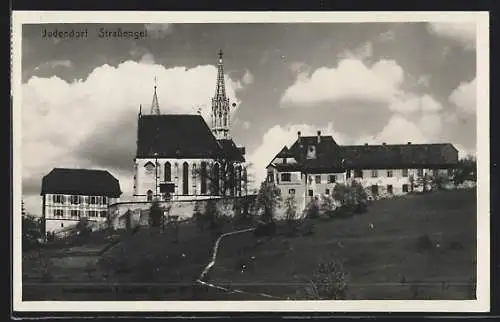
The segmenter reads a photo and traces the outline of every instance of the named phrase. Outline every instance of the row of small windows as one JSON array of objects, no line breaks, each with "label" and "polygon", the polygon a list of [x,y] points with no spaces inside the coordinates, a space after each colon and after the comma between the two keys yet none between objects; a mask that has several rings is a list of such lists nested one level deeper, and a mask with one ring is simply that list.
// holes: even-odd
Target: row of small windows
[{"label": "row of small windows", "polygon": [[[370,188],[372,195],[378,195],[379,193],[379,186],[377,185],[372,185]],[[402,188],[402,192],[405,193],[409,192],[409,186],[408,184],[404,184],[400,187]],[[386,189],[388,194],[393,194],[393,185],[387,185]],[[314,191],[310,188],[308,191],[308,196],[311,197],[314,195]],[[295,189],[289,189],[289,195],[295,195]],[[325,195],[330,195],[330,189],[325,189]]]},{"label": "row of small windows", "polygon": [[[107,216],[107,211],[99,211],[91,210],[86,213],[88,213],[88,217],[95,218],[99,217],[104,218],[108,217]],[[73,218],[79,218],[85,215],[85,212],[80,210],[69,210],[69,216]],[[53,213],[54,217],[64,217],[66,212],[62,209],[54,209]]]},{"label": "row of small windows", "polygon": [[68,200],[70,204],[85,204],[106,205],[108,201],[106,196],[81,196],[73,195],[66,197],[68,196],[62,195],[53,195],[52,198],[53,203],[58,204],[65,204]]}]

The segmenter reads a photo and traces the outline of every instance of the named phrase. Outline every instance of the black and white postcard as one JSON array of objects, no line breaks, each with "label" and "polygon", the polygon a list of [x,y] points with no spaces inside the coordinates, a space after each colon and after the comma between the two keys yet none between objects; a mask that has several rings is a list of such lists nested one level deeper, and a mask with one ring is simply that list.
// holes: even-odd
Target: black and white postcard
[{"label": "black and white postcard", "polygon": [[18,311],[145,311],[458,312],[486,312],[490,307],[489,236],[489,20],[487,13],[431,12],[355,12],[13,12],[12,57],[13,160],[14,309]]}]

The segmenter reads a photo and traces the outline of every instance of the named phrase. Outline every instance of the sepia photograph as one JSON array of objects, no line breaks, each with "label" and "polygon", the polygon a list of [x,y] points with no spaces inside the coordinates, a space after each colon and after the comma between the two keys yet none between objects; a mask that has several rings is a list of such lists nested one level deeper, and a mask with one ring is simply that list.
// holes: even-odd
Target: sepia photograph
[{"label": "sepia photograph", "polygon": [[484,311],[489,309],[489,46],[488,13],[302,13],[240,13],[232,13],[101,12],[13,12],[13,24],[13,215],[14,301],[20,310],[99,310],[318,311]]}]

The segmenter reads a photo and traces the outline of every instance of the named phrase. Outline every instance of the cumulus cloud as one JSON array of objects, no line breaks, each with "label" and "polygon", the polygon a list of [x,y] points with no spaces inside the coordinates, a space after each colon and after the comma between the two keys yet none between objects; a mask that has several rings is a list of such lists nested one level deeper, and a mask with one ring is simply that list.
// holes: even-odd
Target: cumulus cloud
[{"label": "cumulus cloud", "polygon": [[475,114],[477,107],[477,102],[476,97],[477,93],[476,77],[472,81],[468,82],[462,82],[457,88],[453,90],[449,97],[449,101],[455,105],[462,112],[469,114]]},{"label": "cumulus cloud", "polygon": [[243,84],[247,85],[252,84],[254,80],[254,76],[251,74],[249,70],[246,70],[244,75],[242,79]]},{"label": "cumulus cloud", "polygon": [[428,23],[428,29],[430,33],[438,36],[454,40],[461,44],[466,49],[470,50],[475,49],[476,43],[476,22],[434,22],[432,23]]},{"label": "cumulus cloud", "polygon": [[47,68],[53,68],[60,67],[69,68],[73,67],[73,63],[69,60],[52,60],[47,62],[46,62],[35,67],[34,70],[35,71],[36,71]]},{"label": "cumulus cloud", "polygon": [[[161,65],[149,64],[127,61],[116,67],[105,65],[95,68],[85,80],[79,80],[69,83],[55,76],[48,78],[32,77],[22,88],[22,149],[23,187],[27,188],[26,193],[35,191],[34,182],[41,183],[41,178],[54,167],[73,167],[104,168],[123,177],[121,184],[123,192],[130,192],[133,187],[129,184],[133,165],[133,159],[135,150],[136,120],[140,103],[143,107],[143,112],[149,113],[152,98],[154,76],[158,78],[158,93],[161,112],[166,113],[193,113],[193,106],[202,106],[201,114],[208,122],[210,115],[210,100],[214,93],[216,73],[216,67],[209,65],[188,69],[181,67],[167,69]],[[241,80],[235,81],[226,76],[227,92],[231,101],[238,102],[235,91],[243,86]],[[40,212],[40,208],[32,211]]]},{"label": "cumulus cloud", "polygon": [[163,38],[172,33],[173,31],[173,25],[168,23],[162,23],[164,24],[156,23],[151,23],[149,24],[145,24],[145,28],[148,32],[148,36],[151,36],[155,38]]},{"label": "cumulus cloud", "polygon": [[253,166],[252,171],[255,178],[255,184],[259,185],[265,178],[266,174],[266,166],[271,162],[273,157],[286,145],[289,147],[294,143],[297,138],[297,132],[301,130],[301,135],[306,136],[312,136],[316,135],[317,131],[322,131],[323,135],[332,135],[338,144],[343,144],[349,139],[344,135],[335,131],[334,128],[333,123],[328,123],[326,127],[316,127],[306,124],[299,124],[277,125],[272,127],[264,134],[258,147],[249,154],[248,159]]},{"label": "cumulus cloud", "polygon": [[371,57],[373,53],[373,45],[371,42],[367,41],[354,49],[355,50],[346,50],[341,53],[340,52],[339,58],[344,59],[355,59],[364,60]]},{"label": "cumulus cloud", "polygon": [[332,102],[344,100],[361,100],[381,102],[389,102],[398,92],[404,76],[403,70],[394,60],[381,60],[371,66],[366,66],[360,59],[342,59],[336,68],[330,68],[322,67],[316,70],[309,76],[300,78],[299,76],[295,83],[286,90],[281,100],[284,105],[291,104],[304,104],[306,105],[323,102]]}]

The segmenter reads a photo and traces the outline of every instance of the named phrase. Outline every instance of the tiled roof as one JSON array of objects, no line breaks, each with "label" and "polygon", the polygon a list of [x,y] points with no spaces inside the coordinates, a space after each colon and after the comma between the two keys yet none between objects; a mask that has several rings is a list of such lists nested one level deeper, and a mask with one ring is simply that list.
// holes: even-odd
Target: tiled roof
[{"label": "tiled roof", "polygon": [[218,141],[224,151],[225,155],[231,160],[239,162],[243,162],[245,161],[244,154],[244,148],[237,147],[233,140],[231,139],[222,139]]},{"label": "tiled roof", "polygon": [[455,165],[458,161],[458,151],[449,143],[441,143],[439,144],[415,144],[393,145],[366,145],[344,146],[342,148],[346,167],[355,168],[402,168],[433,167],[451,165]]},{"label": "tiled roof", "polygon": [[167,115],[144,115],[139,118],[138,125],[137,151],[136,156],[139,158],[153,158],[157,152],[157,157],[170,158],[215,158],[225,156],[232,160],[237,161],[244,162],[243,153],[245,149],[237,147],[232,139],[222,140],[217,140],[201,115],[181,114],[169,114]]},{"label": "tiled roof", "polygon": [[114,198],[118,198],[121,194],[119,182],[116,178],[107,171],[103,170],[87,169],[54,168],[53,170],[43,177],[42,184],[41,195],[48,194],[62,194],[85,195],[105,196]]},{"label": "tiled roof", "polygon": [[[343,171],[343,169],[398,168],[453,166],[458,162],[458,151],[449,143],[430,144],[378,145],[361,145],[339,146],[331,136],[321,136],[318,144],[318,136],[304,136],[294,142],[294,143],[289,149],[284,147],[275,157],[283,157],[292,153],[299,165],[283,164],[273,164],[274,167],[281,171],[292,171],[296,168],[306,172],[336,172]],[[307,159],[307,150],[310,146],[314,146],[316,150],[316,158],[312,159]]]}]

